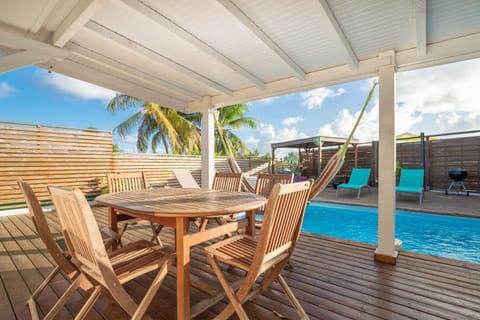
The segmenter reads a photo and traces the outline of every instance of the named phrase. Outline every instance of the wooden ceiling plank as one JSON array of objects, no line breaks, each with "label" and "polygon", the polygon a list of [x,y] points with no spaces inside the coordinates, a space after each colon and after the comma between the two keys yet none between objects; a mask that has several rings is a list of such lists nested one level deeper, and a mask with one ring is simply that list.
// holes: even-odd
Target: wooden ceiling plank
[{"label": "wooden ceiling plank", "polygon": [[260,79],[212,47],[165,16],[152,8],[136,0],[123,0],[119,3],[124,3],[126,8],[133,10],[139,13],[165,28],[176,35],[197,48],[225,66],[235,71],[246,80],[253,84],[258,88],[262,89],[265,87],[265,83]]},{"label": "wooden ceiling plank", "polygon": [[218,83],[176,62],[171,59],[160,54],[114,31],[109,29],[102,25],[95,22],[88,22],[85,27],[97,33],[97,35],[116,43],[116,44],[125,48],[139,55],[149,59],[153,63],[160,63],[184,75],[194,79],[201,83],[227,95],[232,95],[233,91]]},{"label": "wooden ceiling plank", "polygon": [[32,65],[50,60],[52,56],[44,54],[39,53],[32,50],[25,50],[20,52],[19,52],[0,57],[0,74],[14,70],[19,69],[26,66]]},{"label": "wooden ceiling plank", "polygon": [[417,54],[420,56],[425,56],[427,53],[427,13],[426,0],[414,0],[415,12],[415,26],[416,34]]},{"label": "wooden ceiling plank", "polygon": [[353,69],[358,69],[358,60],[349,41],[343,31],[331,9],[328,4],[326,0],[318,0],[322,11],[327,17],[330,24],[334,31],[336,36],[341,44],[341,48],[344,53],[345,58],[349,66]]},{"label": "wooden ceiling plank", "polygon": [[13,32],[7,28],[0,26],[0,44],[10,48],[25,50],[32,50],[42,54],[50,55],[57,58],[66,58],[69,54],[68,50],[63,49],[55,47],[49,44],[32,39],[26,37]]},{"label": "wooden ceiling plank", "polygon": [[55,7],[58,2],[58,0],[48,0],[44,5],[41,11],[38,15],[34,23],[30,28],[27,33],[27,35],[32,35],[38,32],[40,29],[44,24],[47,18]]},{"label": "wooden ceiling plank", "polygon": [[151,84],[162,90],[170,90],[175,96],[184,98],[189,97],[195,100],[201,100],[201,96],[197,94],[170,83],[166,80],[138,69],[106,56],[92,49],[84,47],[81,45],[73,42],[69,42],[68,47],[73,55],[77,55],[85,59],[91,60],[91,61],[104,67],[136,80]]},{"label": "wooden ceiling plank", "polygon": [[68,76],[119,92],[123,93],[148,101],[152,102],[181,111],[185,111],[185,102],[179,100],[161,93],[156,92],[152,89],[142,85],[137,82],[115,76],[103,70],[97,69],[93,66],[71,59],[67,59],[61,63],[52,61],[42,66],[47,68],[52,65],[51,70],[64,74]]},{"label": "wooden ceiling plank", "polygon": [[108,0],[79,0],[77,4],[62,22],[53,35],[53,44],[58,47],[63,47],[69,40],[73,38],[78,31],[97,13],[104,5],[108,3]]},{"label": "wooden ceiling plank", "polygon": [[297,79],[302,80],[306,80],[306,74],[298,64],[291,58],[261,29],[239,8],[233,3],[229,0],[217,0],[224,8],[244,26],[249,30],[281,59],[289,68],[293,73]]},{"label": "wooden ceiling plank", "polygon": [[[299,81],[294,78],[283,79],[267,83],[265,90],[259,90],[253,87],[234,91],[234,96],[224,96],[220,95],[212,97],[212,103],[215,107],[219,107],[261,99],[328,86],[374,77],[378,75],[379,64],[378,57],[372,58],[360,61],[358,69],[353,70],[347,65],[342,65],[326,69],[310,72],[306,81]],[[416,48],[413,48],[395,52],[395,57],[397,68],[397,72],[407,71],[449,63],[480,58],[480,47],[476,44],[480,43],[480,33],[477,33],[439,42],[430,44],[428,48],[428,53],[425,57],[418,56]],[[193,112],[201,110],[201,103],[197,101],[188,103],[187,108],[188,112]]]}]

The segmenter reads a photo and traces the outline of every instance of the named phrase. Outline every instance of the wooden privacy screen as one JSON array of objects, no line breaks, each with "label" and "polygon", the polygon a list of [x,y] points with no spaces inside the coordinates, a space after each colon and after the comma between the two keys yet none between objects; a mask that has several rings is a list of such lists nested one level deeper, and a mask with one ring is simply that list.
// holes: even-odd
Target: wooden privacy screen
[{"label": "wooden privacy screen", "polygon": [[[475,192],[480,192],[480,136],[470,136],[472,137],[450,138],[443,138],[427,137],[425,141],[425,183],[432,189],[438,190],[447,189],[451,181],[448,175],[448,171],[457,167],[467,171],[468,175],[465,181],[467,188]],[[422,163],[420,150],[421,146],[419,141],[410,142],[397,143],[397,164],[402,168],[421,168]],[[369,167],[372,171],[369,184],[376,185],[378,178],[378,142],[376,141],[366,144],[360,144],[358,148],[358,167]],[[340,172],[343,175],[349,175],[354,165],[354,152],[353,148],[349,148],[346,156],[346,160]],[[322,152],[322,163],[327,163],[328,159],[332,156],[337,149],[324,150]]]},{"label": "wooden privacy screen", "polygon": [[[135,172],[144,171],[148,184],[179,186],[177,181],[172,172],[174,168],[189,169],[199,184],[200,178],[201,161],[199,156],[159,155],[112,153],[112,132],[93,130],[47,126],[41,125],[0,121],[0,209],[8,209],[25,206],[23,197],[16,183],[17,178],[21,178],[30,184],[40,200],[44,202],[50,199],[46,185],[54,185],[80,188],[89,197],[93,197],[101,193],[102,188],[106,187],[106,172]],[[244,172],[252,174],[259,172],[266,172],[270,169],[268,160],[258,160],[240,159],[238,162]],[[229,171],[226,157],[217,157],[215,161],[215,168],[219,171]]]},{"label": "wooden privacy screen", "polygon": [[88,194],[97,189],[98,178],[112,167],[112,137],[110,132],[35,125],[29,124],[0,122],[0,202],[1,208],[18,206],[17,202],[23,203],[22,196],[16,183],[16,179],[21,178],[30,184],[41,201],[49,198],[46,184],[50,184],[80,188]]},{"label": "wooden privacy screen", "polygon": [[[17,178],[21,178],[30,184],[40,200],[49,200],[46,184],[80,188],[89,197],[97,196],[106,185],[106,172],[145,172],[148,184],[179,186],[172,169],[188,169],[200,184],[201,161],[199,156],[190,156],[147,154],[112,153],[112,132],[0,121],[0,209],[6,209],[26,206],[16,183]],[[480,136],[445,139],[430,137],[425,140],[426,177],[425,182],[432,189],[446,189],[450,183],[448,171],[458,166],[469,173],[465,183],[469,190],[480,192]],[[372,171],[370,182],[373,186],[378,176],[378,142],[358,145],[357,167],[370,167]],[[419,168],[421,163],[420,150],[420,142],[397,143],[397,159],[401,167],[410,168]],[[236,159],[245,175],[252,175],[262,172],[270,172],[270,161],[262,159]],[[354,151],[352,147],[347,151],[346,161],[339,174],[349,175],[354,164]],[[225,157],[216,157],[215,166],[217,171],[230,171]],[[322,154],[322,163],[326,163],[337,149],[323,149]],[[318,159],[313,160],[318,163]]]}]

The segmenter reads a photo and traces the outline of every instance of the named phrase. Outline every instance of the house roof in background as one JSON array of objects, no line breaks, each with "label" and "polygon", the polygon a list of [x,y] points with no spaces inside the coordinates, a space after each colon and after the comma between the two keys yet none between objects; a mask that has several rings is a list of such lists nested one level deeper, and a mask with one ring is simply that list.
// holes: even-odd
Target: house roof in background
[{"label": "house roof in background", "polygon": [[15,0],[0,0],[0,73],[29,65],[34,65],[186,112],[198,111],[211,104],[217,107],[375,76],[380,65],[393,62],[400,71],[480,57],[480,1],[428,1],[424,0],[400,1],[298,0],[294,1],[226,0],[191,1],[187,0]]}]

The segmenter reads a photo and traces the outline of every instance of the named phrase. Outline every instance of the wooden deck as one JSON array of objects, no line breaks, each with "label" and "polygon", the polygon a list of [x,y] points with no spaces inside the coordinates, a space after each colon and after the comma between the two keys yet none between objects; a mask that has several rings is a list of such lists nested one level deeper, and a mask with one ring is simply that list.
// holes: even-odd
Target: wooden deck
[{"label": "wooden deck", "polygon": [[[402,252],[396,267],[373,262],[373,247],[306,234],[302,234],[293,259],[294,269],[282,272],[311,319],[480,319],[480,265]],[[35,232],[28,214],[0,218],[0,319],[30,319],[25,303],[27,298],[52,268],[52,260]],[[254,301],[247,303],[246,308],[252,319],[297,319],[296,314],[276,284],[271,289]],[[148,312],[154,319],[174,319],[176,314],[175,283],[173,276],[168,276],[158,293]],[[89,319],[128,319],[127,315],[108,297],[104,296],[96,304],[93,311],[89,315]],[[192,251],[192,278],[201,277],[209,279],[212,284],[216,280],[200,247]],[[43,312],[51,307],[67,284],[63,277],[57,277],[56,281],[40,298],[40,307]],[[57,318],[70,320],[85,300],[79,292]],[[128,284],[128,291],[140,298],[152,277],[147,276]],[[130,240],[150,237],[150,226],[137,226],[129,229],[125,239]],[[199,319],[210,319],[225,306],[224,300],[195,318]],[[102,224],[106,224],[106,209],[95,206],[96,219]],[[192,289],[192,300],[200,300],[210,288]],[[165,244],[172,245],[173,230],[168,229],[162,233]],[[55,214],[47,214],[49,221],[54,228],[58,228]]]}]

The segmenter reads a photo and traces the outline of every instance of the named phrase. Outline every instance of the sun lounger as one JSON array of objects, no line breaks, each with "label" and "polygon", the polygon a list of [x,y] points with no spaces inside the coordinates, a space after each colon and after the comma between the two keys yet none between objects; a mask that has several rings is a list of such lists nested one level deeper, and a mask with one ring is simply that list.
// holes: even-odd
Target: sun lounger
[{"label": "sun lounger", "polygon": [[339,189],[349,189],[358,190],[357,194],[357,198],[359,198],[361,193],[362,188],[371,188],[368,184],[369,179],[371,171],[371,168],[353,168],[348,183],[343,183],[337,186],[336,196],[338,197]]}]

